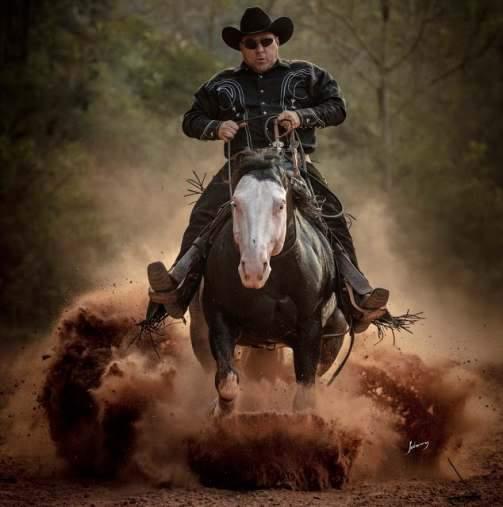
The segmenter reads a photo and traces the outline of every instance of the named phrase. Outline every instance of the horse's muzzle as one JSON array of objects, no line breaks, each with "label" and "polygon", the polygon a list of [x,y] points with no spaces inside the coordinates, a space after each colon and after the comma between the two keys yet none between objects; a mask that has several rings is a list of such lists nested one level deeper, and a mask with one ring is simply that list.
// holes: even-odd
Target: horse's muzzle
[{"label": "horse's muzzle", "polygon": [[243,286],[247,288],[259,289],[263,287],[269,277],[271,270],[270,264],[268,259],[246,260],[242,258],[238,270]]}]

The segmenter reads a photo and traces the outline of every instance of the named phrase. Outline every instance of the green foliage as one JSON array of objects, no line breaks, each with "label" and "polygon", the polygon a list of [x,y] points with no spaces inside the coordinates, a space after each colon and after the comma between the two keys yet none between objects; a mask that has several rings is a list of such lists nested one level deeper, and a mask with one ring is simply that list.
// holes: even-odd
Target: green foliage
[{"label": "green foliage", "polygon": [[193,94],[196,88],[217,70],[215,63],[204,50],[184,41],[167,38],[146,28],[135,40],[134,50],[127,53],[121,61],[122,67],[126,74],[126,80],[133,88],[135,94],[139,96],[150,110],[160,115],[182,114],[187,109],[187,98]]},{"label": "green foliage", "polygon": [[4,93],[0,105],[0,165],[2,169],[0,181],[0,229],[4,243],[2,268],[0,279],[3,288],[0,299],[4,324],[11,327],[48,325],[66,298],[89,287],[85,269],[99,256],[105,259],[117,254],[117,246],[111,240],[98,212],[95,185],[105,167],[108,173],[123,164],[141,163],[160,168],[158,144],[168,142],[170,125],[190,103],[193,92],[206,77],[215,71],[217,64],[204,51],[157,28],[139,14],[120,15],[113,1],[79,2],[60,0],[53,2],[42,2],[38,7],[30,31],[29,53],[26,61],[6,62],[0,69],[0,87]]}]

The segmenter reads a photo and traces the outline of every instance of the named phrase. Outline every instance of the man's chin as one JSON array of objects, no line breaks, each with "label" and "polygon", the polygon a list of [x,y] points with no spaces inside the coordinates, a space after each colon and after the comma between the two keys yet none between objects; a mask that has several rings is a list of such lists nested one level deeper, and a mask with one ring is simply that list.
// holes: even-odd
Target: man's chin
[{"label": "man's chin", "polygon": [[266,62],[257,62],[256,61],[254,70],[257,72],[264,72],[268,70],[272,67],[272,65]]}]

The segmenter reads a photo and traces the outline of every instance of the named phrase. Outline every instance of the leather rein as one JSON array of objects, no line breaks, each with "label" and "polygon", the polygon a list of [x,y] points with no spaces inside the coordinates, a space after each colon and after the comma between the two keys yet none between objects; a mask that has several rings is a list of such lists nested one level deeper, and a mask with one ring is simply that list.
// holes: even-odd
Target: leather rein
[{"label": "leather rein", "polygon": [[[296,130],[290,127],[282,134],[279,133],[279,127],[277,119],[278,114],[268,116],[264,127],[267,137],[272,141],[271,144],[280,156],[285,153],[285,143],[280,139],[290,136],[290,140],[289,145],[292,156],[292,161],[295,175],[300,175],[299,154],[299,147],[302,154],[302,166],[306,172],[306,156],[302,148],[302,144]],[[232,139],[226,143],[229,195],[229,199],[231,202],[233,197],[232,176],[232,171],[231,160],[244,152],[242,151],[237,153],[231,158],[231,145]],[[273,121],[274,140],[271,140],[267,132],[268,125],[271,120]],[[240,124],[257,119],[264,120],[263,116],[250,117],[245,121],[238,123]]]},{"label": "leather rein", "polygon": [[[267,133],[268,123],[273,120],[273,126],[274,140],[270,143],[280,157],[285,157],[285,144],[281,139],[289,136],[289,147],[295,176],[301,178],[299,158],[299,146],[301,147],[303,168],[307,172],[306,161],[306,156],[303,151],[299,136],[293,128],[288,128],[284,133],[280,134],[277,118],[278,115],[272,115],[267,118],[265,128]],[[231,157],[231,141],[226,142],[227,154],[228,179],[229,191],[229,199],[231,203],[233,198],[232,175],[232,170],[231,161],[244,152],[242,151],[235,154],[234,157]],[[290,253],[296,245],[297,241],[297,228],[295,224],[295,216],[293,216],[294,223],[293,226],[293,237],[282,251],[273,257],[276,259],[283,257]],[[256,118],[250,118],[245,121],[253,120]],[[262,120],[263,117],[256,116]]]}]

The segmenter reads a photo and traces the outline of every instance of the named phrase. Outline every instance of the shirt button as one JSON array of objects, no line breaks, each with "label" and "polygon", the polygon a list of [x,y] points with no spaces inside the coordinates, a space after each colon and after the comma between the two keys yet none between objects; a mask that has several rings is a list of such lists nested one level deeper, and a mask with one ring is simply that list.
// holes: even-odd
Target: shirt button
[{"label": "shirt button", "polygon": [[264,89],[260,89],[260,93],[264,93]]},{"label": "shirt button", "polygon": [[266,115],[267,113],[267,111],[263,111],[263,115]]},{"label": "shirt button", "polygon": [[261,105],[265,105],[265,102],[261,102]]},{"label": "shirt button", "polygon": [[260,79],[264,78],[263,77],[263,76],[259,74],[258,77]]}]

